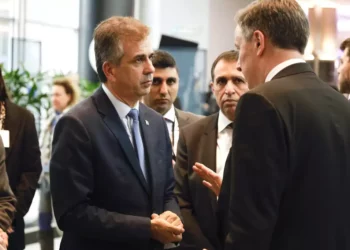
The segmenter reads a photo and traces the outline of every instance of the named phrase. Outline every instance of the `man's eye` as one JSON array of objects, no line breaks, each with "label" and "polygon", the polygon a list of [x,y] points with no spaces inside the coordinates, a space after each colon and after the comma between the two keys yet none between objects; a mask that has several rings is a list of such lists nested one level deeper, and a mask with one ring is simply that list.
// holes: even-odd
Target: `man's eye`
[{"label": "man's eye", "polygon": [[158,85],[162,82],[161,81],[157,79],[153,79],[153,85]]},{"label": "man's eye", "polygon": [[176,83],[177,82],[173,79],[169,80],[167,82],[168,85],[172,85]]},{"label": "man's eye", "polygon": [[222,84],[226,84],[226,80],[224,79],[218,79],[217,82],[217,84],[224,85]]}]

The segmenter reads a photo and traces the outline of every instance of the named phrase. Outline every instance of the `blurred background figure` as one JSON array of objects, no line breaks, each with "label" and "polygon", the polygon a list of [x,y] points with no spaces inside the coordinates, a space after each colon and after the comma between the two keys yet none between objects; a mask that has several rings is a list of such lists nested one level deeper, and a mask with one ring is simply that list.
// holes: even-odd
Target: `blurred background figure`
[{"label": "blurred background figure", "polygon": [[29,111],[15,104],[10,101],[7,93],[5,83],[0,69],[0,129],[7,131],[8,138],[2,137],[6,150],[6,161],[7,171],[11,188],[17,199],[16,212],[12,225],[14,232],[9,235],[9,250],[21,250],[25,248],[24,225],[24,216],[28,211],[35,193],[38,181],[42,168],[40,158],[40,152],[38,139],[34,117]]},{"label": "blurred background figure", "polygon": [[51,226],[52,220],[53,218],[51,202],[50,182],[49,173],[49,166],[51,155],[51,143],[52,141],[54,128],[59,118],[73,106],[79,100],[79,94],[72,80],[67,77],[54,80],[52,88],[52,92],[51,99],[52,107],[44,128],[40,136],[40,143],[42,155],[41,157],[43,168],[43,172],[40,179],[40,194],[39,217],[39,241],[42,250],[50,250],[54,249],[54,232]]},{"label": "blurred background figure", "polygon": [[340,92],[349,100],[350,100],[350,38],[348,38],[342,42],[340,46],[340,48],[343,53],[340,59],[340,64],[338,70],[338,87]]}]

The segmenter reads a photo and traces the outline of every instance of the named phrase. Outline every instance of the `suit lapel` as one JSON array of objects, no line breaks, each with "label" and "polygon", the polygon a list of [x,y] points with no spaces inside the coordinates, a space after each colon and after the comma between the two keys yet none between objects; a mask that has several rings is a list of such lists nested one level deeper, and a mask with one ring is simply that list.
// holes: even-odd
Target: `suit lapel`
[{"label": "suit lapel", "polygon": [[124,125],[117,112],[105,93],[101,87],[94,93],[93,97],[95,100],[95,104],[100,113],[104,114],[103,119],[106,125],[116,138],[124,152],[134,171],[139,180],[144,188],[146,192],[150,193],[149,187],[145,179],[138,161],[137,155],[131,143],[128,135]]},{"label": "suit lapel", "polygon": [[199,145],[206,145],[202,148],[201,155],[202,163],[214,171],[216,171],[216,152],[217,132],[217,128],[218,114],[214,115],[213,115],[207,125],[201,138],[201,144]]},{"label": "suit lapel", "polygon": [[157,141],[155,139],[155,135],[157,135],[156,127],[152,125],[152,121],[149,117],[147,108],[141,103],[140,104],[140,124],[142,133],[146,159],[148,160],[148,164],[147,165],[149,170],[148,172],[150,177],[149,179],[152,183],[152,190],[155,190],[156,186],[156,183],[157,173],[159,173],[158,167],[164,167],[162,166],[158,166],[160,165],[155,162],[157,151],[156,153],[157,144],[156,146]]},{"label": "suit lapel", "polygon": [[178,121],[179,127],[180,128],[181,128],[188,124],[188,120],[189,118],[186,114],[186,113],[181,111],[177,109],[175,109],[175,114]]},{"label": "suit lapel", "polygon": [[[206,145],[202,147],[200,158],[201,159],[203,164],[215,172],[216,172],[216,154],[217,134],[218,113],[210,117],[210,119],[207,125],[201,138],[200,145]],[[214,217],[217,206],[217,199],[214,193],[208,189],[206,188],[206,192],[208,192],[209,201],[212,208],[212,211]]]}]

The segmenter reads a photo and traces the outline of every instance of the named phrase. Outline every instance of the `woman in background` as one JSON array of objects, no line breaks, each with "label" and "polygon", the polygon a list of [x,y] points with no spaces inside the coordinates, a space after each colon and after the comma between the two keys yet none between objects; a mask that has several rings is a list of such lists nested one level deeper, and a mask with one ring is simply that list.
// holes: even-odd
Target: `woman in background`
[{"label": "woman in background", "polygon": [[42,156],[41,158],[43,166],[43,173],[40,180],[40,194],[39,217],[39,241],[41,246],[41,250],[54,250],[54,245],[53,241],[54,237],[54,232],[51,226],[53,216],[52,211],[50,186],[49,167],[51,155],[51,145],[55,126],[59,118],[71,108],[77,101],[79,96],[74,84],[69,78],[62,78],[54,80],[53,84],[51,100],[52,106],[48,119],[40,137],[40,143]]}]

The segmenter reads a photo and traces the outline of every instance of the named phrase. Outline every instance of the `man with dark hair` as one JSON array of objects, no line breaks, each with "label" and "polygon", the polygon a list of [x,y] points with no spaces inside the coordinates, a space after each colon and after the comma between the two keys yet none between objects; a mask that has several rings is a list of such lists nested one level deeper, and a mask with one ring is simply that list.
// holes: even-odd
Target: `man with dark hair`
[{"label": "man with dark hair", "polygon": [[350,107],[346,99],[317,77],[310,67],[302,58],[308,40],[309,32],[308,20],[303,10],[295,0],[258,0],[238,13],[235,43],[239,51],[239,66],[248,82],[250,91],[242,96],[236,108],[232,145],[227,161],[219,201],[219,216],[224,233],[225,250],[285,250],[289,249],[308,250],[312,249],[325,250],[339,250],[348,249],[350,245],[350,197]]},{"label": "man with dark hair", "polygon": [[348,100],[350,100],[350,38],[348,38],[341,43],[340,48],[343,53],[340,59],[340,64],[338,70],[338,87],[340,92],[345,95]]},{"label": "man with dark hair", "polygon": [[154,68],[151,61],[153,51],[149,39],[149,28],[134,18],[114,16],[100,23],[96,28],[94,34],[96,63],[99,77],[103,84],[92,96],[74,107],[60,119],[55,127],[52,156],[50,163],[50,176],[53,205],[58,226],[64,232],[60,250],[71,250],[75,249],[94,250],[98,249],[109,250],[121,249],[136,250],[142,249],[159,250],[166,244],[181,241],[184,229],[179,217],[180,212],[173,190],[175,184],[172,165],[172,150],[165,122],[160,115],[139,102],[143,96],[149,93],[152,82]]},{"label": "man with dark hair", "polygon": [[176,181],[175,192],[178,198],[181,211],[186,229],[183,240],[179,249],[187,250],[204,249],[202,248],[219,250],[221,247],[218,236],[216,215],[217,203],[217,197],[204,186],[207,182],[202,183],[201,179],[195,172],[197,168],[206,169],[214,174],[221,180],[223,175],[224,168],[227,155],[231,146],[232,136],[232,123],[234,120],[235,111],[237,103],[242,94],[248,90],[248,86],[242,74],[237,68],[238,52],[234,51],[227,51],[218,56],[214,62],[211,71],[212,80],[210,85],[217,103],[220,108],[220,112],[204,118],[181,129],[175,168],[175,177]]},{"label": "man with dark hair", "polygon": [[182,111],[174,107],[174,103],[177,97],[179,86],[179,73],[177,68],[175,59],[167,51],[158,50],[153,53],[152,61],[155,71],[153,77],[153,82],[151,88],[150,93],[144,97],[144,102],[145,104],[159,113],[163,116],[166,122],[173,148],[174,155],[176,153],[179,134],[179,129],[191,123],[200,119],[202,117],[191,113]]}]

